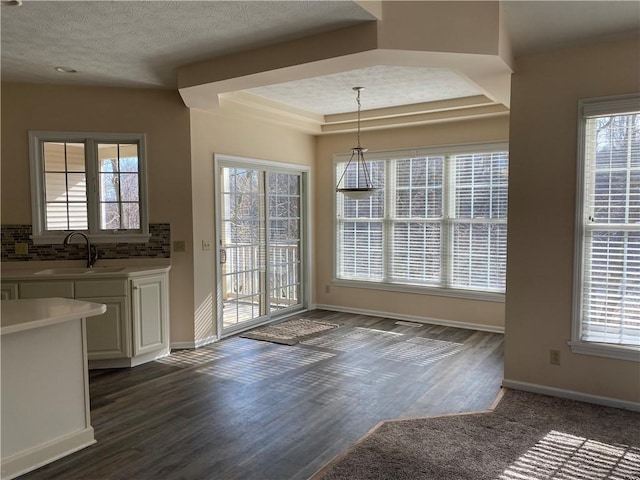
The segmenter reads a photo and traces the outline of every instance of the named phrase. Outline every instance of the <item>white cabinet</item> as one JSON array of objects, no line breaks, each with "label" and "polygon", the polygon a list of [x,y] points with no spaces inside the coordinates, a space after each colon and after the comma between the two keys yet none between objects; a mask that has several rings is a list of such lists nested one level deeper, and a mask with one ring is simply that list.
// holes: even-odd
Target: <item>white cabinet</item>
[{"label": "white cabinet", "polygon": [[107,312],[97,317],[88,318],[86,322],[88,360],[105,360],[131,357],[131,343],[128,339],[130,338],[131,323],[127,314],[128,297],[83,297],[82,300],[106,305]]},{"label": "white cabinet", "polygon": [[107,308],[106,313],[86,319],[86,325],[89,368],[114,368],[135,366],[169,354],[169,330],[168,273],[155,273],[147,275],[139,274],[132,277],[117,277],[86,279],[44,280],[22,281],[18,283],[2,283],[2,298],[39,298],[58,297],[69,298],[104,304]]},{"label": "white cabinet", "polygon": [[167,312],[167,299],[166,276],[161,275],[131,279],[132,289],[133,339],[134,355],[146,354],[164,347],[167,343],[168,332]]},{"label": "white cabinet", "polygon": [[79,281],[75,281],[75,298],[92,302],[105,304],[108,308],[105,314],[87,319],[87,339],[88,357],[90,361],[127,358],[132,356],[131,333],[131,322],[129,313],[128,280],[120,278],[118,279],[106,279]]}]

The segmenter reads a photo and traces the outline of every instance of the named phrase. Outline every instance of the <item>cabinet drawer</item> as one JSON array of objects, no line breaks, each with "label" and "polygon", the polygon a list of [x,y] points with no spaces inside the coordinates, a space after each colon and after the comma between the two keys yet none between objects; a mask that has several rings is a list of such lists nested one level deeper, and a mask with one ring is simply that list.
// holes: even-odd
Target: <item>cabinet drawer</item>
[{"label": "cabinet drawer", "polygon": [[74,287],[73,282],[44,282],[22,283],[19,284],[19,298],[23,299],[55,297],[74,298]]},{"label": "cabinet drawer", "polygon": [[97,280],[79,281],[75,282],[75,298],[105,297],[118,296],[127,296],[127,280],[123,279],[115,279],[113,280]]}]

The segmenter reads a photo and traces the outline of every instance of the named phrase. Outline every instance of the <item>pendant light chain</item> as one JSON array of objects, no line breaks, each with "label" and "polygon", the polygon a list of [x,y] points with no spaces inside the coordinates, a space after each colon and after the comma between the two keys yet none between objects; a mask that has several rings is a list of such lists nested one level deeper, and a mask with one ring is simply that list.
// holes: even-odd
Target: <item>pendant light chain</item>
[{"label": "pendant light chain", "polygon": [[361,106],[360,95],[362,87],[354,87],[357,91],[357,147],[360,148],[361,146],[361,142],[360,137],[361,129],[360,124],[361,126]]}]

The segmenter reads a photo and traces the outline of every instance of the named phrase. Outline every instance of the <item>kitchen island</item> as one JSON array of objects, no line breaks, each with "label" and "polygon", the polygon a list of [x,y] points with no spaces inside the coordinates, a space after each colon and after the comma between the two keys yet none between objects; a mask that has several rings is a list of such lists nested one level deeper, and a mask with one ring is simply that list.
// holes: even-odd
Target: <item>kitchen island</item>
[{"label": "kitchen island", "polygon": [[94,434],[90,421],[86,332],[86,318],[104,313],[106,309],[104,304],[60,298],[42,298],[23,300],[3,300],[1,304],[1,440],[1,479],[11,479],[95,443]]}]

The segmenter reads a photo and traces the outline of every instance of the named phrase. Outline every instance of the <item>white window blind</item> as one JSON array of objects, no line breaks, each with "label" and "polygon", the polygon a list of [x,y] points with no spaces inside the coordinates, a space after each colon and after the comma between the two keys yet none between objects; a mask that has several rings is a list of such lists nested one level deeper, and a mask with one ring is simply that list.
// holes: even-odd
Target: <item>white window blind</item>
[{"label": "white window blind", "polygon": [[[342,253],[338,257],[338,268],[340,278],[379,281],[383,280],[384,272],[383,262],[385,207],[385,196],[384,192],[386,163],[382,161],[368,162],[368,166],[372,180],[378,189],[370,198],[362,200],[354,200],[338,194],[339,219],[338,250]],[[346,162],[339,162],[337,166],[338,179],[346,167]],[[351,171],[345,175],[345,181],[350,181]]]},{"label": "white window blind", "polygon": [[454,156],[453,160],[455,173],[454,186],[454,204],[452,233],[453,237],[451,256],[451,285],[458,288],[469,288],[496,291],[504,291],[506,261],[508,156],[506,152],[491,153]]},{"label": "white window blind", "polygon": [[[336,273],[337,279],[415,286],[440,289],[503,293],[505,288],[508,160],[504,145],[491,147],[484,146],[476,152],[470,147],[447,150],[426,150],[375,154],[376,158],[368,162],[377,191],[368,199],[354,200],[337,193]],[[336,164],[336,178],[340,178],[349,158],[338,157]]]},{"label": "white window blind", "polygon": [[395,195],[390,192],[392,223],[391,241],[385,255],[390,259],[390,280],[398,282],[442,286],[442,271],[441,248],[443,216],[443,180],[444,156],[439,156],[427,157],[407,158],[388,161],[395,169]]},{"label": "white window blind", "polygon": [[576,323],[574,340],[624,346],[640,346],[640,95],[624,99],[585,101],[582,105],[583,152],[582,167],[582,196],[578,218],[580,225],[579,265],[583,270],[576,275],[580,282]]}]

